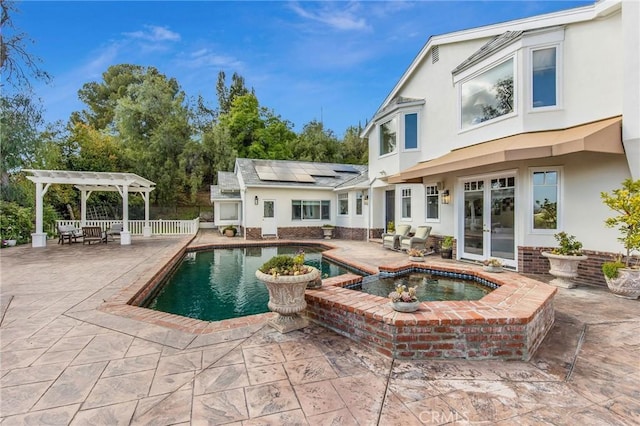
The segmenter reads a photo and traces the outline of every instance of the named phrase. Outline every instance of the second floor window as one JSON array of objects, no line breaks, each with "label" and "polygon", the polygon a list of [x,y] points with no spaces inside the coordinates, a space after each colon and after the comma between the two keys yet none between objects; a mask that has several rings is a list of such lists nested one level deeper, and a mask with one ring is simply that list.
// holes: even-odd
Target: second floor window
[{"label": "second floor window", "polygon": [[418,149],[418,117],[417,113],[412,113],[410,114],[404,114],[404,149],[407,150]]},{"label": "second floor window", "polygon": [[439,193],[438,189],[436,185],[425,186],[426,198],[426,220],[435,220],[439,219]]},{"label": "second floor window", "polygon": [[514,59],[510,58],[494,67],[463,82],[461,86],[461,129],[466,129],[495,118],[514,112]]},{"label": "second floor window", "polygon": [[397,120],[394,116],[394,118],[384,123],[380,127],[380,151],[379,153],[381,156],[396,151]]},{"label": "second floor window", "polygon": [[411,189],[407,188],[408,189],[402,189],[402,218],[405,219],[410,219],[411,217]]},{"label": "second floor window", "polygon": [[553,106],[557,105],[557,75],[556,54],[557,48],[551,47],[532,51],[532,107],[536,108]]}]

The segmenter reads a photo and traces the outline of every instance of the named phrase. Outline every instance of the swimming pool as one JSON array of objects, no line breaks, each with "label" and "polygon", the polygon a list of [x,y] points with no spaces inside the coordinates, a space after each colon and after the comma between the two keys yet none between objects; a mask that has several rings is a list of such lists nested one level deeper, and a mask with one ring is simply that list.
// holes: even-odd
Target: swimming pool
[{"label": "swimming pool", "polygon": [[187,253],[173,274],[166,278],[156,291],[149,296],[142,305],[151,309],[207,321],[217,321],[268,312],[267,305],[269,298],[266,286],[255,278],[255,272],[262,264],[275,255],[294,254],[301,250],[305,251],[305,264],[319,268],[323,278],[341,275],[350,272],[345,268],[321,258],[323,249],[315,247],[287,246],[275,247],[251,247],[218,249]]}]

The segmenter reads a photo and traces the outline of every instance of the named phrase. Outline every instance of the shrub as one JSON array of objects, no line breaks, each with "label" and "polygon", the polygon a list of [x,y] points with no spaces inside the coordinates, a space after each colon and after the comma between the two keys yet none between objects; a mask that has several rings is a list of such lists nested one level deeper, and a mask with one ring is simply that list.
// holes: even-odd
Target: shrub
[{"label": "shrub", "polygon": [[580,256],[582,253],[581,249],[583,245],[581,242],[577,241],[575,236],[566,234],[565,232],[561,232],[554,235],[559,245],[555,248],[551,250],[551,254],[570,256]]}]

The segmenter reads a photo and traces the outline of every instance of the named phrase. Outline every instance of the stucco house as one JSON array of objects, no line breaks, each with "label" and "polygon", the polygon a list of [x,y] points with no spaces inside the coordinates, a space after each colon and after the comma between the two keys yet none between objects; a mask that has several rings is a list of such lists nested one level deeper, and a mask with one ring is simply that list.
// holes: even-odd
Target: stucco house
[{"label": "stucco house", "polygon": [[604,258],[622,251],[616,230],[606,228],[603,221],[612,214],[601,202],[600,192],[617,188],[625,178],[640,179],[640,3],[634,1],[604,0],[589,6],[431,37],[387,96],[361,135],[369,140],[370,214],[370,236],[378,236],[389,222],[431,226],[435,246],[439,236],[453,235],[457,243],[454,248],[456,259],[481,260],[495,256],[520,272],[546,272],[549,263],[539,255],[541,248],[557,245],[553,235],[561,230],[578,237],[591,259],[581,266],[579,281],[602,283],[602,275],[597,269]]},{"label": "stucco house", "polygon": [[339,238],[366,239],[369,215],[368,204],[368,181],[367,166],[329,163],[314,163],[298,161],[266,160],[238,158],[235,163],[234,172],[218,172],[218,184],[211,187],[211,200],[214,206],[214,222],[219,229],[229,225],[237,225],[245,238],[253,239],[270,238],[319,238],[323,237],[322,226],[328,224],[335,226],[335,236]]}]

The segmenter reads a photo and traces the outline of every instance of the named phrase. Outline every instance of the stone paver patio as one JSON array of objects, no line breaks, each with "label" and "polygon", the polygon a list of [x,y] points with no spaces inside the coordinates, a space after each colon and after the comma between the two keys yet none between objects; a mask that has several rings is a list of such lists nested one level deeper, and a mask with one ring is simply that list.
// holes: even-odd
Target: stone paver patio
[{"label": "stone paver patio", "polygon": [[[190,238],[134,238],[131,247],[117,244],[59,246],[50,241],[47,248],[18,247],[0,250],[0,418],[4,424],[116,425],[125,424],[336,425],[490,424],[505,425],[640,425],[640,301],[615,298],[605,288],[560,289],[556,297],[556,323],[531,362],[469,361],[395,361],[363,348],[346,338],[316,325],[283,336],[266,326],[260,316],[242,326],[198,335],[97,310],[106,300],[135,281],[152,277]],[[331,240],[353,260],[374,265],[401,260],[405,256],[383,249],[377,243]],[[195,245],[235,241],[202,231],[190,244]]]}]

